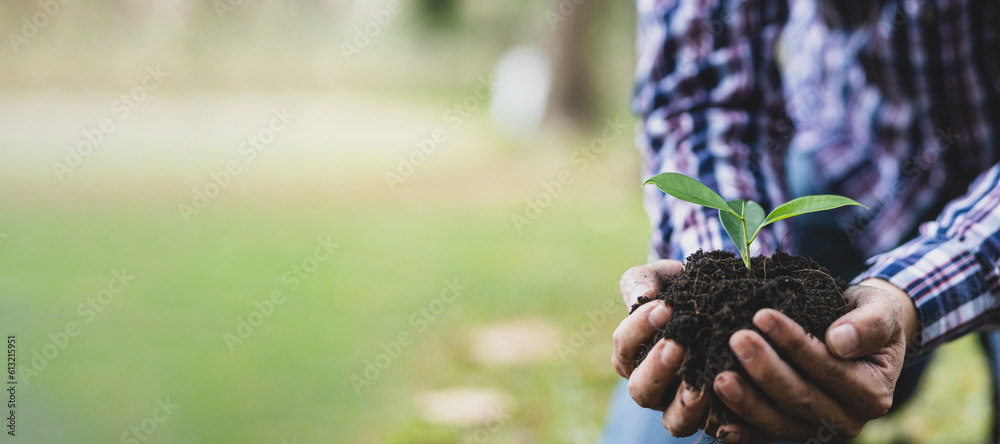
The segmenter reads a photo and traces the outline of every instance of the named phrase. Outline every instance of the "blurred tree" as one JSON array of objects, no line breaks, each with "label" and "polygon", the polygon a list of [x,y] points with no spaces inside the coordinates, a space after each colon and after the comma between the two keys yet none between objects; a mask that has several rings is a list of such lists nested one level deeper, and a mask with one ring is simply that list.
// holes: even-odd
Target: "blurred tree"
[{"label": "blurred tree", "polygon": [[455,24],[458,10],[458,0],[420,0],[418,6],[419,13],[421,18],[424,23],[435,29],[443,27],[449,27]]},{"label": "blurred tree", "polygon": [[590,123],[593,116],[594,99],[587,67],[587,54],[591,53],[588,44],[588,33],[596,17],[595,10],[597,0],[553,0],[553,5],[546,14],[547,21],[554,31],[551,49],[553,64],[553,82],[549,103],[549,118],[561,123],[583,127]]}]

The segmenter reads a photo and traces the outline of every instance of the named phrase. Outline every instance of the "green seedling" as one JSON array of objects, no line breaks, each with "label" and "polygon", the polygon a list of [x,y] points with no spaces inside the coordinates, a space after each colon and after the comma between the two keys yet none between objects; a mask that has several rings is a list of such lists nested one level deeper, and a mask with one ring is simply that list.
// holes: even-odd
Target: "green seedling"
[{"label": "green seedling", "polygon": [[725,230],[736,246],[747,269],[751,268],[749,251],[750,247],[762,228],[774,222],[803,214],[824,211],[850,205],[865,206],[849,198],[835,195],[815,195],[796,198],[777,207],[766,216],[763,208],[755,201],[732,200],[727,202],[718,194],[695,179],[679,173],[661,173],[647,180],[643,185],[653,184],[666,193],[684,201],[719,210],[719,216]]}]

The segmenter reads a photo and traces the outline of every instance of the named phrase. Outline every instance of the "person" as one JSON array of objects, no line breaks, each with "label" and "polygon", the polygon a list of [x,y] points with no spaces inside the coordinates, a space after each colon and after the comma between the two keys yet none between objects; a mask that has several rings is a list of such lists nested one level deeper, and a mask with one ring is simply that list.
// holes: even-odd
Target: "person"
[{"label": "person", "polygon": [[[643,179],[668,170],[693,176],[726,198],[758,201],[766,210],[800,195],[829,193],[851,197],[871,208],[849,207],[768,226],[756,241],[762,255],[780,249],[809,256],[852,282],[845,294],[851,311],[831,324],[824,338],[812,338],[782,313],[765,308],[753,316],[757,331],[743,330],[731,335],[729,346],[747,373],[720,372],[710,387],[739,418],[701,432],[726,443],[775,441],[826,442],[856,436],[869,420],[882,416],[912,392],[926,359],[937,346],[971,332],[981,331],[996,380],[999,336],[989,331],[1000,306],[1000,70],[1000,3],[980,0],[638,0],[637,82],[632,105],[640,117],[639,148],[644,157]],[[671,316],[671,308],[659,301],[643,304],[621,322],[614,335],[613,366],[626,379],[614,393],[602,441],[610,444],[680,442],[706,425],[708,397],[679,381],[675,372],[685,353],[674,340],[657,341],[639,367],[634,365],[636,353]],[[641,296],[651,297],[683,268],[682,259],[697,250],[735,249],[712,210],[677,200],[649,186],[644,203],[652,223],[649,263],[626,271],[620,289],[627,308]]]}]

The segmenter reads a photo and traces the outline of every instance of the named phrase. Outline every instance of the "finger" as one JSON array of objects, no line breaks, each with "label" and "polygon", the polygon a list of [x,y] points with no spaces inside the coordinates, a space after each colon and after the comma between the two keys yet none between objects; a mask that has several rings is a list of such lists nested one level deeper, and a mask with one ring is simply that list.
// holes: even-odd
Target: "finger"
[{"label": "finger", "polygon": [[700,389],[688,387],[686,383],[681,383],[670,405],[664,413],[663,418],[663,425],[674,437],[686,437],[695,434],[704,423],[710,403],[710,398],[707,394],[707,386]]},{"label": "finger", "polygon": [[[859,429],[864,424],[858,424],[841,406],[835,399],[818,387],[802,378],[789,364],[782,360],[770,345],[758,333],[748,330],[742,330],[733,334],[730,340],[730,346],[748,375],[762,392],[781,410],[807,424],[818,426],[821,418],[840,424],[848,424]],[[739,415],[743,415],[743,411],[733,410]]]},{"label": "finger", "polygon": [[842,358],[851,359],[871,354],[883,348],[895,332],[898,323],[894,317],[894,307],[887,298],[872,297],[872,295],[884,295],[880,292],[865,292],[855,288],[853,292],[858,298],[854,302],[857,307],[838,319],[827,329],[826,342],[832,354]]},{"label": "finger", "polygon": [[729,422],[719,427],[715,435],[717,440],[725,444],[771,443],[780,440],[780,438],[770,436],[738,419]]},{"label": "finger", "polygon": [[635,402],[641,407],[661,410],[671,402],[678,379],[676,374],[684,355],[683,349],[672,340],[661,340],[653,348],[642,363],[637,367],[628,379],[628,392]]},{"label": "finger", "polygon": [[659,260],[651,263],[631,268],[624,273],[620,281],[620,291],[627,309],[631,309],[640,297],[653,298],[669,281],[683,270],[683,265],[680,261],[672,260]]},{"label": "finger", "polygon": [[895,378],[887,379],[891,365],[887,363],[885,358],[872,361],[864,360],[853,361],[840,359],[830,354],[826,345],[807,333],[803,328],[785,315],[773,309],[764,309],[756,313],[753,320],[754,324],[770,338],[776,348],[782,352],[799,371],[815,385],[821,387],[835,398],[857,417],[875,418],[884,415],[891,405]]},{"label": "finger", "polygon": [[673,310],[662,301],[655,301],[639,307],[635,312],[625,318],[618,326],[613,334],[613,348],[612,363],[617,372],[624,377],[629,378],[635,367],[635,361],[641,349],[652,340],[656,332],[666,324]]},{"label": "finger", "polygon": [[749,425],[755,427],[765,434],[786,439],[798,440],[809,436],[815,428],[788,414],[775,407],[759,390],[746,382],[736,373],[732,371],[724,371],[717,376],[714,382],[714,389],[724,403]]}]

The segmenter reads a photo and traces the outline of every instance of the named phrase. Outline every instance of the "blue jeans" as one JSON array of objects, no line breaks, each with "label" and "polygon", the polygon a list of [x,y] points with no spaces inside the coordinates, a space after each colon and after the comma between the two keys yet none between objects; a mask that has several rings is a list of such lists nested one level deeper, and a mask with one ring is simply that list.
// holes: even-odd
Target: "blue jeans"
[{"label": "blue jeans", "polygon": [[[662,412],[641,408],[632,400],[627,390],[627,383],[623,379],[613,391],[605,426],[599,444],[677,444],[710,443],[715,440],[701,431],[690,437],[682,438],[672,437],[662,426]],[[929,360],[929,355],[908,364],[897,383],[892,412],[905,402],[914,392],[920,377]],[[827,443],[838,443],[844,441],[836,438]]]}]

